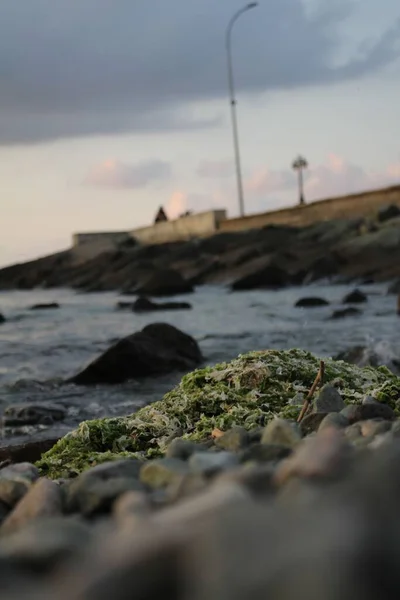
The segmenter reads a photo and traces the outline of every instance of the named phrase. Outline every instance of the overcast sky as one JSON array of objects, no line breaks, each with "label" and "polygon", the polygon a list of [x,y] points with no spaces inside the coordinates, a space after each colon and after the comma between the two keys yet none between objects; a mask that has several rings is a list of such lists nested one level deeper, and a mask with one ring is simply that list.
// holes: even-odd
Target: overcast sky
[{"label": "overcast sky", "polygon": [[[26,0],[1,0],[0,7],[0,265],[68,247],[73,231],[129,229],[150,223],[158,206],[164,204],[172,217],[187,209],[227,208],[232,216],[237,213],[226,70],[224,35],[229,19],[244,3],[231,0]],[[296,180],[289,164],[299,152],[309,160],[305,196],[314,199],[400,182],[400,137],[398,113],[400,94],[400,5],[394,0],[261,0],[258,7],[244,14],[234,27],[233,45],[247,212],[266,210],[296,203]]]}]

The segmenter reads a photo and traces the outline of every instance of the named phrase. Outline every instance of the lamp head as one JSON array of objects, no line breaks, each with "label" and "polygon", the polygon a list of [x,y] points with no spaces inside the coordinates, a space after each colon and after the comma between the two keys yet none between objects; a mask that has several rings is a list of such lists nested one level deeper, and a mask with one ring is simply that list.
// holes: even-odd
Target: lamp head
[{"label": "lamp head", "polygon": [[258,2],[252,2],[247,5],[248,10],[249,9],[252,9],[257,7],[258,6]]}]

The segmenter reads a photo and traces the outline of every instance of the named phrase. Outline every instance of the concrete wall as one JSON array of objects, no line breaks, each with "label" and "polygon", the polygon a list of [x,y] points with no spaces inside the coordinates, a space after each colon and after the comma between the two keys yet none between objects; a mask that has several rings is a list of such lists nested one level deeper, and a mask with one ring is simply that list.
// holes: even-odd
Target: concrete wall
[{"label": "concrete wall", "polygon": [[72,249],[75,260],[80,261],[89,260],[104,252],[115,249],[118,243],[131,239],[131,237],[128,232],[119,232],[98,232],[78,233],[73,235],[73,245]]},{"label": "concrete wall", "polygon": [[236,231],[261,228],[271,224],[280,224],[292,226],[304,226],[320,221],[338,219],[345,219],[361,217],[375,217],[380,208],[390,204],[400,205],[400,185],[388,188],[323,200],[309,204],[281,210],[248,216],[243,218],[231,219],[222,222],[219,228],[221,232]]},{"label": "concrete wall", "polygon": [[183,241],[199,237],[205,237],[213,234],[217,232],[222,224],[226,219],[226,210],[216,210],[185,216],[175,220],[157,223],[151,226],[137,229],[131,231],[130,235],[140,243],[145,244],[158,244],[175,241]]}]

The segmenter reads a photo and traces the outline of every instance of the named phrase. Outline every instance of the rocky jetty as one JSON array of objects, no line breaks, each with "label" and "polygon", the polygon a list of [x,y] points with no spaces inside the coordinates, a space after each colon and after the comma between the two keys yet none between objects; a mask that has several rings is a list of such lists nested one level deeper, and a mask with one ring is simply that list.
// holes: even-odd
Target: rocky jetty
[{"label": "rocky jetty", "polygon": [[[231,362],[192,372],[161,401],[144,408],[130,417],[87,422],[61,440],[34,465],[28,462],[5,465],[0,471],[0,562],[2,569],[2,595],[6,600],[32,598],[64,600],[124,600],[165,596],[171,599],[244,600],[248,598],[335,600],[373,600],[398,597],[400,590],[397,563],[400,546],[400,533],[396,527],[400,494],[400,380],[386,368],[358,367],[337,360],[322,361],[305,351],[255,351]],[[304,417],[298,420],[305,399],[311,400]],[[317,372],[323,378],[318,389],[314,390]]]},{"label": "rocky jetty", "polygon": [[300,228],[284,226],[267,226],[262,229],[235,233],[222,233],[208,238],[150,246],[124,245],[89,259],[74,249],[27,263],[16,265],[0,270],[0,289],[21,289],[69,287],[85,292],[117,290],[122,292],[153,297],[189,294],[195,286],[206,284],[225,284],[234,290],[273,289],[321,280],[371,282],[390,281],[400,278],[400,218],[392,210],[382,215],[376,215],[374,221],[359,219],[327,221]]}]

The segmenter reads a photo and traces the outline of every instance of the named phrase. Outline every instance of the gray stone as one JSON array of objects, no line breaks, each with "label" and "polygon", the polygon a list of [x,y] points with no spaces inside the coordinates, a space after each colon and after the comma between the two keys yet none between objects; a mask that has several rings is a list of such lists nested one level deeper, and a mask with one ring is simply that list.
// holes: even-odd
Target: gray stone
[{"label": "gray stone", "polygon": [[118,523],[124,523],[128,520],[130,521],[141,520],[151,513],[151,508],[148,496],[144,492],[134,491],[128,491],[117,498],[113,505],[113,515]]},{"label": "gray stone", "polygon": [[328,479],[340,477],[350,465],[349,459],[352,455],[351,448],[342,432],[334,428],[329,428],[317,433],[316,437],[311,437],[305,438],[295,451],[288,459],[281,461],[278,466],[275,475],[275,480],[278,485],[281,485],[293,477],[297,477],[315,479]]},{"label": "gray stone", "polygon": [[300,429],[304,437],[312,432],[317,431],[320,425],[327,415],[329,413],[319,412],[310,412],[304,416],[300,424]]},{"label": "gray stone", "polygon": [[[112,492],[107,493],[107,485],[101,486],[102,483],[112,482],[114,480],[138,482],[139,475],[141,466],[145,463],[135,459],[124,459],[101,464],[84,472],[75,479],[70,481],[63,486],[63,493],[65,501],[65,508],[68,513],[78,512],[93,502],[93,506],[96,504],[95,497],[97,497],[100,507],[101,503],[100,498],[104,496],[104,502],[107,503],[107,497],[109,497],[111,504],[118,494],[112,498]],[[138,489],[133,482],[131,486],[126,482],[120,489],[125,486],[124,492],[130,489]],[[114,489],[116,493],[118,485]]]},{"label": "gray stone", "polygon": [[255,496],[271,496],[275,491],[273,480],[274,469],[272,465],[247,464],[231,470],[223,472],[217,476],[216,483],[225,482],[231,482],[236,483],[245,488],[250,493]]},{"label": "gray stone", "polygon": [[336,388],[329,384],[325,384],[321,389],[319,393],[316,397],[313,402],[313,412],[320,413],[330,413],[339,412],[346,406],[341,396]]},{"label": "gray stone", "polygon": [[185,498],[189,497],[202,491],[206,488],[210,481],[201,473],[189,473],[174,481],[166,488],[165,492],[166,496],[165,500],[169,504],[179,501]]},{"label": "gray stone", "polygon": [[91,517],[110,512],[116,499],[127,492],[138,492],[142,491],[144,487],[142,483],[132,478],[124,478],[120,477],[107,480],[88,480],[85,485],[80,485],[78,491],[73,490],[72,495],[72,501],[68,499],[68,490],[67,493],[66,508],[68,512],[73,512],[70,507],[73,507],[86,517]]},{"label": "gray stone", "polygon": [[162,488],[166,487],[175,481],[180,479],[189,472],[189,468],[187,462],[172,458],[163,458],[145,462],[141,468],[140,473],[140,481],[146,485],[153,489]]},{"label": "gray stone", "polygon": [[220,437],[215,440],[215,446],[224,450],[232,452],[235,452],[240,450],[247,446],[249,442],[249,436],[247,431],[242,427],[236,426],[229,430]]},{"label": "gray stone", "polygon": [[364,437],[370,437],[372,438],[378,435],[383,434],[387,432],[391,429],[392,422],[379,419],[373,419],[360,422],[360,426],[361,432]]},{"label": "gray stone", "polygon": [[91,539],[91,532],[88,526],[73,518],[45,518],[29,523],[18,531],[0,538],[0,562],[6,559],[25,572],[33,572],[44,573],[50,571],[63,562],[79,553]]},{"label": "gray stone", "polygon": [[239,459],[235,454],[223,451],[214,453],[208,452],[199,452],[192,455],[189,460],[189,466],[192,472],[206,476],[212,476],[221,471],[235,467],[239,464]]},{"label": "gray stone", "polygon": [[375,403],[370,403],[358,405],[347,405],[340,413],[347,418],[350,424],[352,424],[361,421],[379,418],[391,421],[395,419],[395,414],[392,408],[386,404],[377,402]]},{"label": "gray stone", "polygon": [[1,534],[13,532],[21,528],[31,521],[41,518],[52,517],[58,516],[62,514],[62,501],[60,487],[52,481],[43,478],[36,481],[22,499],[8,516],[1,527]]},{"label": "gray stone", "polygon": [[199,450],[199,445],[188,440],[177,437],[169,444],[167,448],[166,455],[169,458],[174,458],[182,460],[186,460],[195,452]]},{"label": "gray stone", "polygon": [[24,496],[27,492],[31,484],[21,481],[16,481],[4,479],[0,479],[0,501],[9,507],[9,508],[13,508]]},{"label": "gray stone", "polygon": [[378,402],[375,398],[369,395],[367,395],[363,398],[362,403],[364,405],[372,405],[370,404],[376,405]]},{"label": "gray stone", "polygon": [[52,423],[54,421],[59,421],[64,419],[67,411],[64,406],[53,403],[44,403],[40,404],[28,403],[22,404],[14,404],[7,406],[4,412],[5,416],[5,425],[22,424]]},{"label": "gray stone", "polygon": [[240,453],[239,457],[241,463],[252,462],[265,463],[278,461],[288,457],[292,452],[292,448],[283,445],[271,444],[252,444]]},{"label": "gray stone", "polygon": [[352,442],[357,442],[357,441],[364,436],[362,436],[361,427],[360,423],[357,422],[345,428],[344,432],[347,439]]},{"label": "gray stone", "polygon": [[0,480],[7,480],[20,481],[32,483],[36,481],[40,476],[38,468],[34,465],[26,462],[21,462],[23,463],[13,464],[3,468],[0,471]]},{"label": "gray stone", "polygon": [[346,428],[349,424],[348,419],[341,413],[333,412],[326,415],[319,425],[318,431],[321,431],[325,429],[330,427],[334,427],[338,429],[342,429]]},{"label": "gray stone", "polygon": [[265,428],[260,443],[286,446],[290,448],[293,448],[299,444],[302,438],[299,428],[296,423],[293,423],[284,419],[278,418],[273,418]]},{"label": "gray stone", "polygon": [[393,423],[392,426],[391,431],[394,438],[400,438],[400,419],[396,419]]}]

